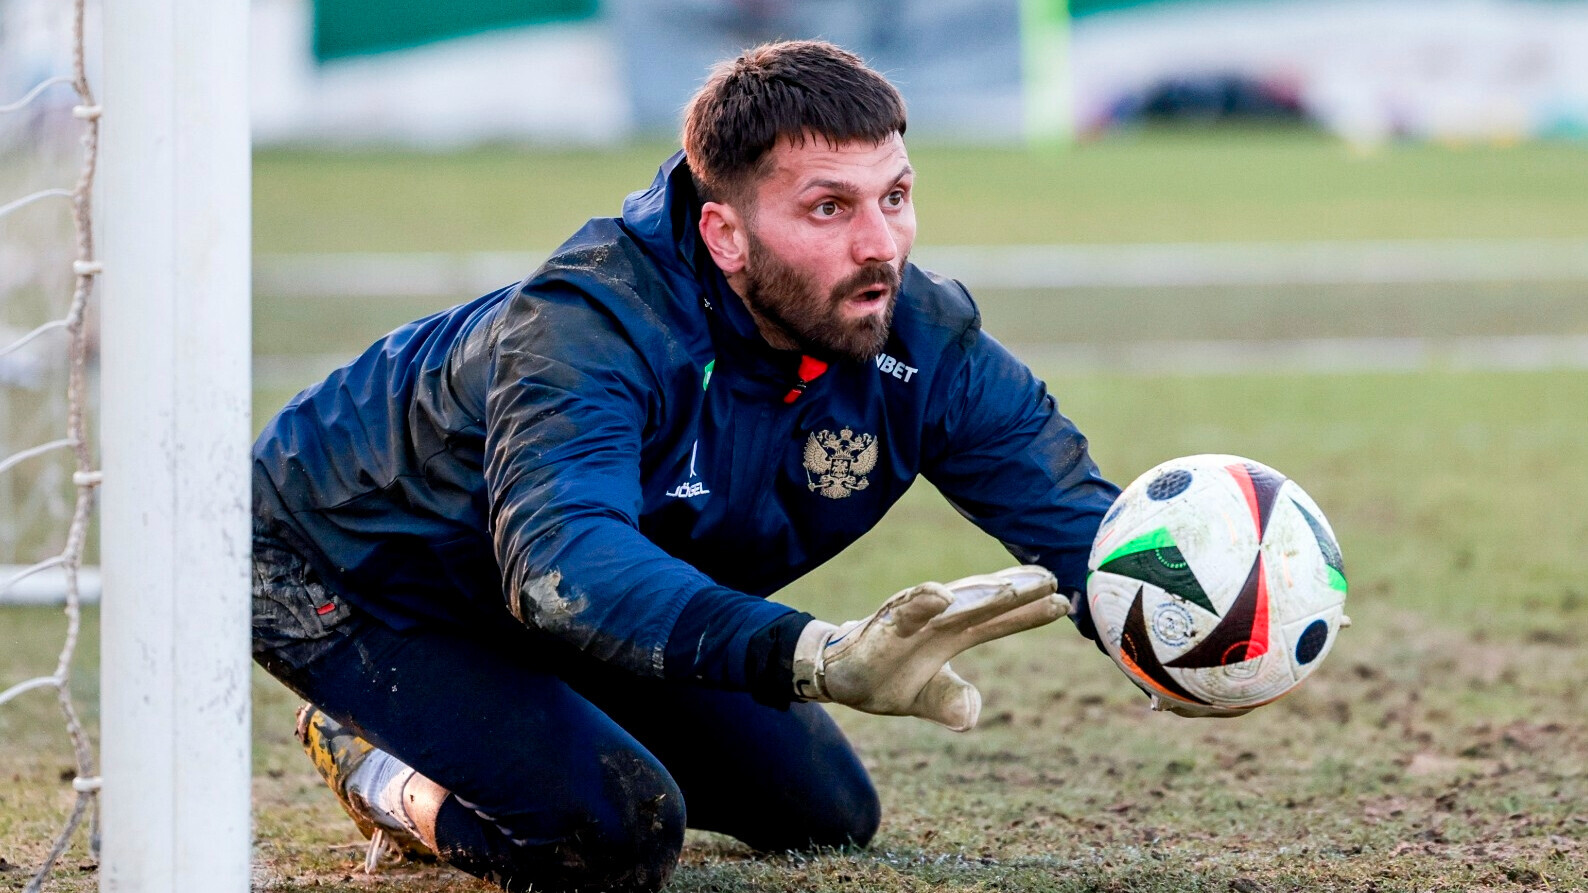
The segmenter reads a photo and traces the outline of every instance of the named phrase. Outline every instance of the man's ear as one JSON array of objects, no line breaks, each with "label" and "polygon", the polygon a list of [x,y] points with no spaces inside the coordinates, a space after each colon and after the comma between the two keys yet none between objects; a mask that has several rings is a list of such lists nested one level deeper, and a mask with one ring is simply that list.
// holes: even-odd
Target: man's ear
[{"label": "man's ear", "polygon": [[701,238],[716,265],[727,276],[734,276],[745,268],[748,255],[748,237],[745,220],[736,209],[729,205],[716,202],[706,202],[702,205],[699,227]]}]

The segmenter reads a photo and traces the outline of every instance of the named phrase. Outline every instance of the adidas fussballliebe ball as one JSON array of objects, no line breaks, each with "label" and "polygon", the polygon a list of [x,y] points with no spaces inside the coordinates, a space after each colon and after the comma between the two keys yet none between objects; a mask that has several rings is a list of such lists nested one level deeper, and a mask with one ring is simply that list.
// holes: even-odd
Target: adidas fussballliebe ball
[{"label": "adidas fussballliebe ball", "polygon": [[1296,483],[1261,463],[1232,455],[1199,455],[1170,460],[1150,469],[1127,487],[1105,516],[1090,554],[1087,596],[1091,615],[1107,652],[1132,681],[1152,697],[1154,707],[1191,715],[1235,715],[1274,700],[1296,687],[1328,655],[1341,628],[1350,624],[1343,611],[1347,585],[1341,553],[1331,528],[1318,506]]}]

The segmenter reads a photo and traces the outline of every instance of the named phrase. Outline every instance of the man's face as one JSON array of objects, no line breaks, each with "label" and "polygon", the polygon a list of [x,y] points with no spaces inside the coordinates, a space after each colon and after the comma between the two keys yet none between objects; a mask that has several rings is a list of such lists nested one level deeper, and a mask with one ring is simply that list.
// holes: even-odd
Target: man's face
[{"label": "man's face", "polygon": [[911,193],[913,178],[902,139],[896,133],[880,143],[859,142],[831,145],[822,137],[809,137],[800,145],[784,139],[772,150],[771,172],[757,184],[755,204],[746,221],[748,248],[744,271],[729,279],[749,305],[762,333],[775,348],[797,348],[814,355],[867,361],[875,357],[886,343],[903,267],[914,239],[916,225]]}]

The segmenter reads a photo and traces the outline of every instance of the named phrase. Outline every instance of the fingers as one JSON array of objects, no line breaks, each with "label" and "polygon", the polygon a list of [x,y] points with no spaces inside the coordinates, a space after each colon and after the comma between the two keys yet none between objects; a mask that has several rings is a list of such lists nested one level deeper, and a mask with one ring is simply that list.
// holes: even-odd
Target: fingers
[{"label": "fingers", "polygon": [[927,582],[904,590],[891,597],[877,613],[879,620],[894,627],[896,634],[902,637],[910,637],[951,606],[955,595],[941,583]]},{"label": "fingers", "polygon": [[981,624],[1005,613],[1036,601],[1056,591],[1058,582],[1049,571],[1041,567],[1026,565],[1006,569],[996,573],[963,578],[947,585],[954,603],[933,622],[933,627],[949,631],[957,631]]},{"label": "fingers", "polygon": [[1069,599],[1058,593],[1053,593],[963,631],[956,638],[969,647],[1047,624],[1067,615],[1071,606]]},{"label": "fingers", "polygon": [[1034,565],[1021,565],[1004,569],[994,573],[993,576],[1006,580],[1021,591],[1045,589],[1050,592],[1057,590],[1057,582],[1052,572],[1043,567]]},{"label": "fingers", "polygon": [[976,726],[981,706],[981,698],[978,690],[960,676],[945,663],[920,691],[911,706],[910,713],[940,724],[954,731],[966,731]]}]

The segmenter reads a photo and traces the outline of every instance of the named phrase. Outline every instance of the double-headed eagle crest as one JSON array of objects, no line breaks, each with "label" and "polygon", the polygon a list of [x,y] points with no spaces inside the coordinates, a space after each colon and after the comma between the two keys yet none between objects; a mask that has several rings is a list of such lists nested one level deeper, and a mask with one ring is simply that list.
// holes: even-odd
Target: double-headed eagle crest
[{"label": "double-headed eagle crest", "polygon": [[836,435],[828,429],[811,433],[804,448],[803,465],[807,472],[808,488],[830,499],[847,498],[852,492],[864,489],[870,484],[865,476],[873,470],[878,460],[878,443],[875,436],[868,434],[856,435],[850,428],[844,427]]}]

